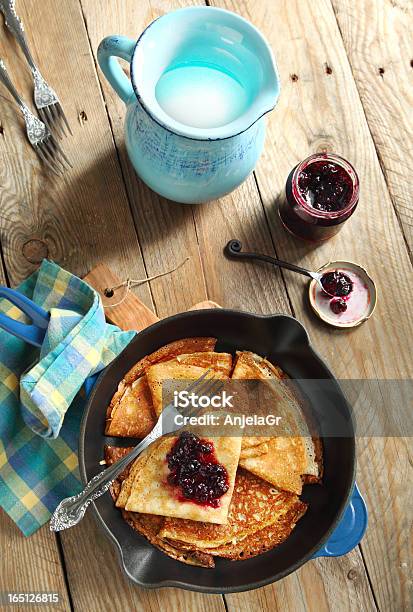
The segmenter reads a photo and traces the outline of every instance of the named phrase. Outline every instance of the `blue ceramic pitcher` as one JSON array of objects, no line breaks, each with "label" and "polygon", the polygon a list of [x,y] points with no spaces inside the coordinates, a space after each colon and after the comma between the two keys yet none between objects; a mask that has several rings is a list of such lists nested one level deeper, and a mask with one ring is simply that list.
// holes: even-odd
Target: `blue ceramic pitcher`
[{"label": "blue ceramic pitcher", "polygon": [[[127,106],[125,130],[128,154],[137,173],[149,187],[166,198],[183,203],[199,203],[218,198],[236,188],[253,170],[263,147],[265,128],[264,115],[274,108],[279,94],[279,77],[270,47],[260,32],[251,24],[235,13],[206,6],[179,9],[164,15],[149,25],[136,42],[123,36],[111,36],[104,39],[98,48],[98,62],[107,79]],[[117,57],[130,62],[131,81],[127,78],[117,61]]]}]

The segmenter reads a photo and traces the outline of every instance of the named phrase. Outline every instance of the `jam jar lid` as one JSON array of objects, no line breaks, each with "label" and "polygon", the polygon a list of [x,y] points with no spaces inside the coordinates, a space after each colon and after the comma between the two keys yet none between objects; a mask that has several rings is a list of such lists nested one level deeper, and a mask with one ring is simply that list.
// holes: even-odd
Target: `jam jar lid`
[{"label": "jam jar lid", "polygon": [[[348,214],[357,204],[359,197],[359,178],[353,166],[345,158],[333,153],[315,153],[304,159],[301,163],[297,165],[293,173],[291,181],[292,194],[297,203],[312,216],[329,219],[335,218],[337,219]],[[315,208],[308,203],[301,193],[299,186],[299,179],[300,175],[307,167],[316,162],[321,162],[323,161],[332,162],[345,170],[352,183],[352,191],[350,199],[346,206],[340,209],[332,211],[326,211]]]}]

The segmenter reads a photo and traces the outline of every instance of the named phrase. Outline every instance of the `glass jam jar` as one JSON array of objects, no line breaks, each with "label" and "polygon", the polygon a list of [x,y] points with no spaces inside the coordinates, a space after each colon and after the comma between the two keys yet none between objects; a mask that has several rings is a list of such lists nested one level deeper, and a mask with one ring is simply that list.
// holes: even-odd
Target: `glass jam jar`
[{"label": "glass jam jar", "polygon": [[291,233],[300,238],[313,242],[326,240],[333,236],[341,229],[342,225],[353,213],[357,206],[359,198],[359,181],[356,171],[350,163],[340,156],[329,152],[311,155],[295,167],[287,178],[285,198],[280,203],[279,212],[282,223]]}]

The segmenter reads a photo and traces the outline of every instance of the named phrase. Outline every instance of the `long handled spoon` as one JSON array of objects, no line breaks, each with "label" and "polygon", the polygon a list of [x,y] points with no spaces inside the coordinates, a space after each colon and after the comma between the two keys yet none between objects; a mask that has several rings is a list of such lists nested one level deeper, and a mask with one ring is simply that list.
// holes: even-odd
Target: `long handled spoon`
[{"label": "long handled spoon", "polygon": [[314,272],[296,265],[273,257],[268,255],[251,252],[242,252],[242,244],[238,239],[233,239],[227,243],[224,251],[227,256],[234,259],[255,260],[263,261],[289,270],[300,274],[310,278],[316,281],[324,292],[333,297],[335,296],[331,294],[324,288],[321,280],[323,276],[323,274],[319,272]]}]

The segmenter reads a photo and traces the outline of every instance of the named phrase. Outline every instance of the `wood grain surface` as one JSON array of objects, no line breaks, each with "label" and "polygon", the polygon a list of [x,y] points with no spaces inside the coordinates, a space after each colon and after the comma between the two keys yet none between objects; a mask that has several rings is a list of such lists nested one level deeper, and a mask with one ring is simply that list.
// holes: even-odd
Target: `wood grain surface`
[{"label": "wood grain surface", "polygon": [[[190,257],[181,270],[131,290],[158,317],[168,316],[209,298],[224,306],[265,313],[291,312],[308,327],[313,344],[340,378],[411,378],[413,275],[410,258],[412,216],[411,59],[411,6],[408,1],[370,0],[211,0],[210,4],[237,11],[261,29],[274,49],[283,87],[279,103],[269,117],[265,150],[254,174],[233,194],[204,206],[183,206],[164,200],[149,190],[136,176],[126,156],[123,138],[124,107],[96,66],[96,49],[103,36],[119,33],[135,38],[152,19],[174,8],[194,4],[188,0],[41,0],[19,0],[18,4],[35,57],[60,96],[75,135],[63,144],[75,168],[60,181],[46,175],[22,134],[22,122],[5,90],[0,90],[0,282],[19,283],[46,255],[82,277],[101,261],[121,279],[154,276]],[[412,607],[410,491],[406,483],[412,482],[412,452],[410,439],[358,439],[358,482],[370,508],[369,528],[361,546],[342,558],[313,560],[279,583],[252,592],[212,597],[173,589],[146,591],[134,587],[121,573],[115,551],[98,530],[91,516],[75,529],[54,537],[46,527],[26,541],[6,516],[0,515],[0,549],[7,551],[0,561],[1,588],[60,591],[62,609],[100,610],[254,610],[404,610]],[[281,228],[277,208],[289,170],[309,153],[332,149],[354,163],[361,179],[361,198],[357,211],[338,236],[316,249],[292,238]],[[330,259],[347,258],[363,264],[379,285],[379,302],[373,318],[355,331],[330,330],[314,318],[305,301],[305,285],[300,277],[262,265],[227,262],[221,250],[230,238],[239,238],[246,246],[316,269]],[[31,80],[22,56],[8,34],[1,35],[0,50],[16,84],[28,100],[31,95]],[[18,550],[18,566],[10,561]]]},{"label": "wood grain surface", "polygon": [[[65,581],[65,573],[56,539],[49,529],[47,524],[29,538],[25,538],[17,529],[15,523],[0,509],[0,590],[2,594],[6,592],[17,593],[32,592],[36,593],[41,592],[57,593],[59,597],[59,603],[53,606],[53,610],[69,611],[70,607],[69,595]],[[15,604],[8,606],[0,604],[0,609],[21,610],[28,610],[27,606]],[[42,606],[43,609],[49,609],[49,606]]]},{"label": "wood grain surface", "polygon": [[413,247],[413,203],[411,198],[413,177],[412,172],[413,123],[411,119],[413,104],[413,3],[408,0],[364,0],[356,3],[351,0],[332,0],[337,20],[350,63],[352,71],[391,197],[395,206],[411,255]]}]

